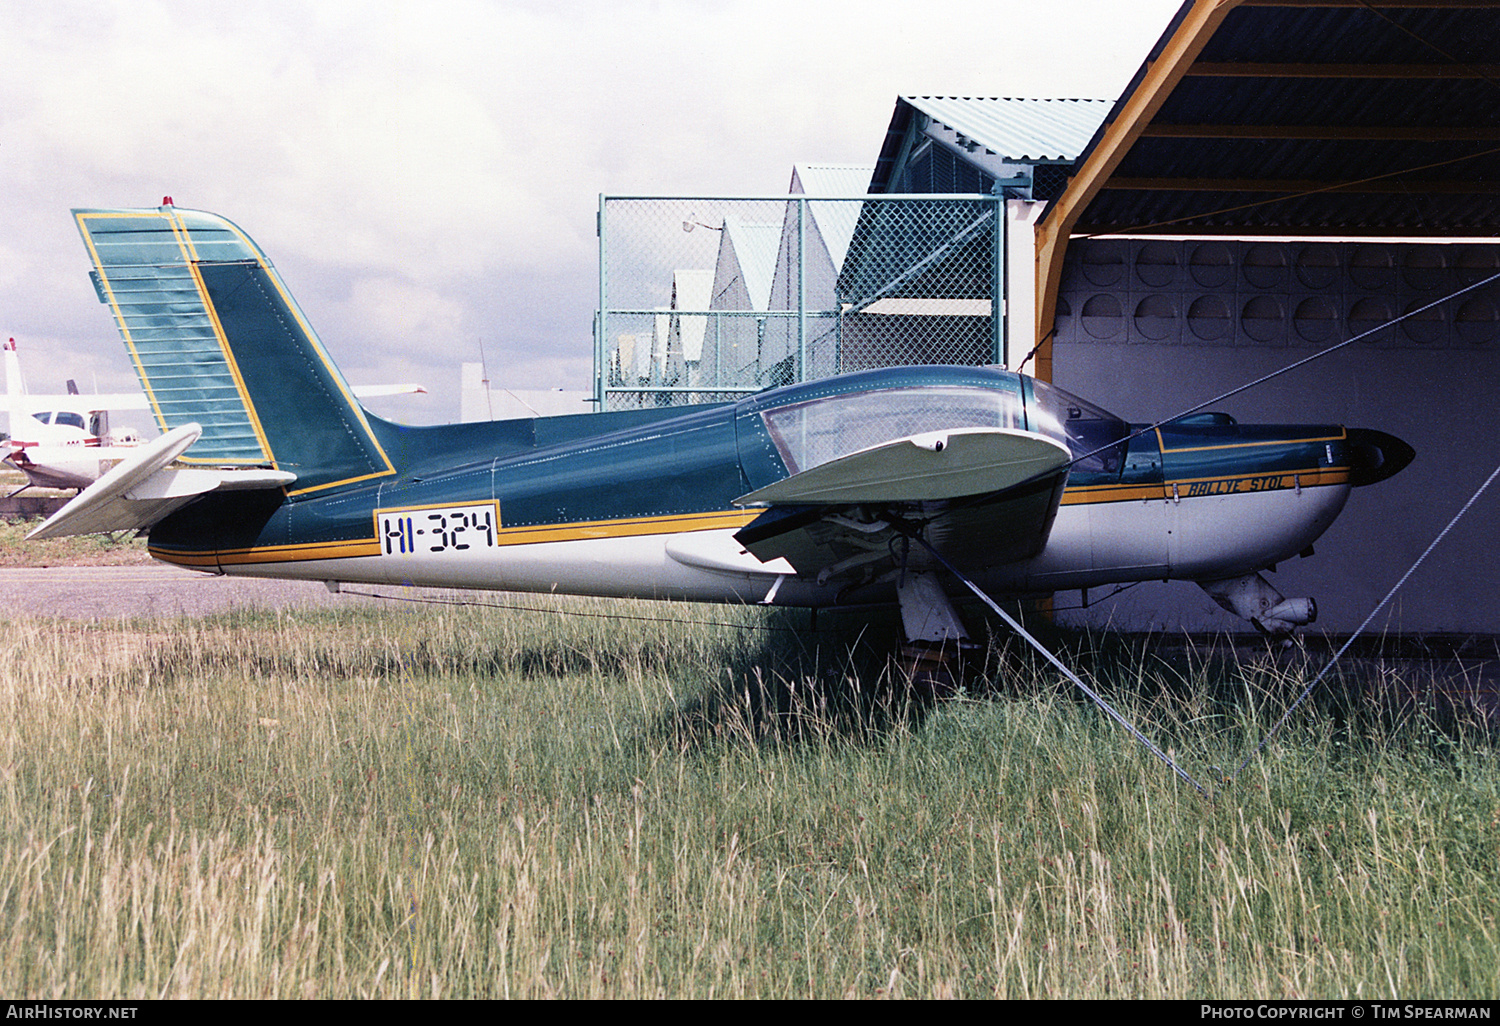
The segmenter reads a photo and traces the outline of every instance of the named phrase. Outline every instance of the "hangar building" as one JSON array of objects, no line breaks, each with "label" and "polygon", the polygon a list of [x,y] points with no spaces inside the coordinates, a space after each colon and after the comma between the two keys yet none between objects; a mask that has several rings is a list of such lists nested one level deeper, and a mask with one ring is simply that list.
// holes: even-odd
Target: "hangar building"
[{"label": "hangar building", "polygon": [[[1140,423],[1168,417],[1351,339],[1335,352],[1212,406],[1245,422],[1339,423],[1388,431],[1414,445],[1417,460],[1395,479],[1357,491],[1312,558],[1283,563],[1272,582],[1285,594],[1317,596],[1324,630],[1351,631],[1494,470],[1500,368],[1500,94],[1500,9],[1493,3],[1443,0],[1187,0],[1116,103],[925,97],[900,98],[869,191],[1003,191],[1007,197],[1006,360]],[[1499,494],[1486,494],[1411,579],[1377,630],[1500,634]],[[1147,584],[1076,616],[1125,628],[1235,629],[1197,589]]]}]

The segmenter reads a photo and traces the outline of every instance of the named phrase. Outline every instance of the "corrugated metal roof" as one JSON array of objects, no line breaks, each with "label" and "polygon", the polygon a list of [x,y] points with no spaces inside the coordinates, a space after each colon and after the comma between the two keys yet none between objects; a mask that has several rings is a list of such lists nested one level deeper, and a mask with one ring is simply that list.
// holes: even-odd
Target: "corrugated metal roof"
[{"label": "corrugated metal roof", "polygon": [[864,165],[796,164],[793,169],[790,190],[791,194],[805,194],[811,196],[854,196],[866,193],[873,167]]},{"label": "corrugated metal roof", "polygon": [[908,104],[948,128],[985,147],[1003,159],[1021,162],[1072,162],[1082,152],[1112,107],[1113,101],[1098,99],[1038,99],[989,97],[901,96],[897,102]]},{"label": "corrugated metal roof", "polygon": [[[798,164],[793,168],[791,194],[804,194],[810,197],[850,197],[865,193],[873,171],[871,166]],[[829,256],[836,271],[842,266],[855,230],[863,204],[854,202],[809,203],[810,216],[823,240]]]},{"label": "corrugated metal roof", "polygon": [[1145,123],[1114,123],[1152,82],[1149,72],[1187,14],[1209,0],[1188,0],[1078,165],[1081,181],[1091,165],[1118,160],[1069,226],[1075,234],[1119,231],[1421,234],[1484,234],[1500,229],[1500,12],[1493,0],[1450,0],[1364,5],[1342,0],[1300,0],[1294,5],[1249,1],[1228,11],[1150,112]]},{"label": "corrugated metal roof", "polygon": [[733,249],[753,310],[762,311],[768,309],[771,289],[777,260],[782,231],[781,223],[763,223],[747,222],[731,215],[724,219],[725,234]]}]

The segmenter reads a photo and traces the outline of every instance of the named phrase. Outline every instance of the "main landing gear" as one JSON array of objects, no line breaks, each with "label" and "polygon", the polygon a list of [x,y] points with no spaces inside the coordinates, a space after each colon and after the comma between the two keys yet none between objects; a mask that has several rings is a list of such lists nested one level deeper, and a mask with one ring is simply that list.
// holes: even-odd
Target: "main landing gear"
[{"label": "main landing gear", "polygon": [[937,573],[931,570],[915,571],[908,569],[902,575],[896,588],[905,639],[900,648],[897,664],[898,673],[916,689],[940,698],[954,694],[963,683],[964,674],[978,656],[979,648],[969,637],[957,612],[939,582]]}]

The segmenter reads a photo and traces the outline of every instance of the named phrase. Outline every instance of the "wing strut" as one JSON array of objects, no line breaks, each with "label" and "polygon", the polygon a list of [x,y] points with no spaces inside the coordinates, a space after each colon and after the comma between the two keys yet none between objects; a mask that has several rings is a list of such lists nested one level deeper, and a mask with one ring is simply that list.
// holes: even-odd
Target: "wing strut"
[{"label": "wing strut", "polygon": [[1012,628],[1021,637],[1062,673],[1081,691],[1183,780],[1211,801],[1212,797],[1209,791],[1116,710],[1057,657],[1022,627],[1020,623],[939,553],[920,533],[912,535],[941,564]]}]

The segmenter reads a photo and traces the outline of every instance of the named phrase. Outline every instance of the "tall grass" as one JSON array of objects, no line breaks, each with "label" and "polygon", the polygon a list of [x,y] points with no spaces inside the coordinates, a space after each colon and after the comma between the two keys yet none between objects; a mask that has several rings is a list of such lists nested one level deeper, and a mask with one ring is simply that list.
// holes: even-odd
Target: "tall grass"
[{"label": "tall grass", "polygon": [[19,518],[0,517],[0,568],[63,566],[107,566],[151,563],[145,538],[135,538],[128,532],[111,535],[91,535],[42,540],[27,540],[26,535],[42,523],[43,517]]},{"label": "tall grass", "polygon": [[[1303,714],[1213,803],[1201,799],[1035,662],[997,645],[983,674],[991,688],[934,706],[890,683],[854,633],[823,638],[493,609],[345,610],[113,624],[11,623],[0,656],[0,992],[25,997],[1493,997],[1500,992],[1500,779],[1490,738],[1459,723],[1375,715],[1355,705]],[[1086,642],[1072,657],[1197,774],[1233,766],[1302,676],[1277,664],[1175,664]],[[572,613],[667,615],[785,627],[805,620],[746,611],[558,601]]]}]

